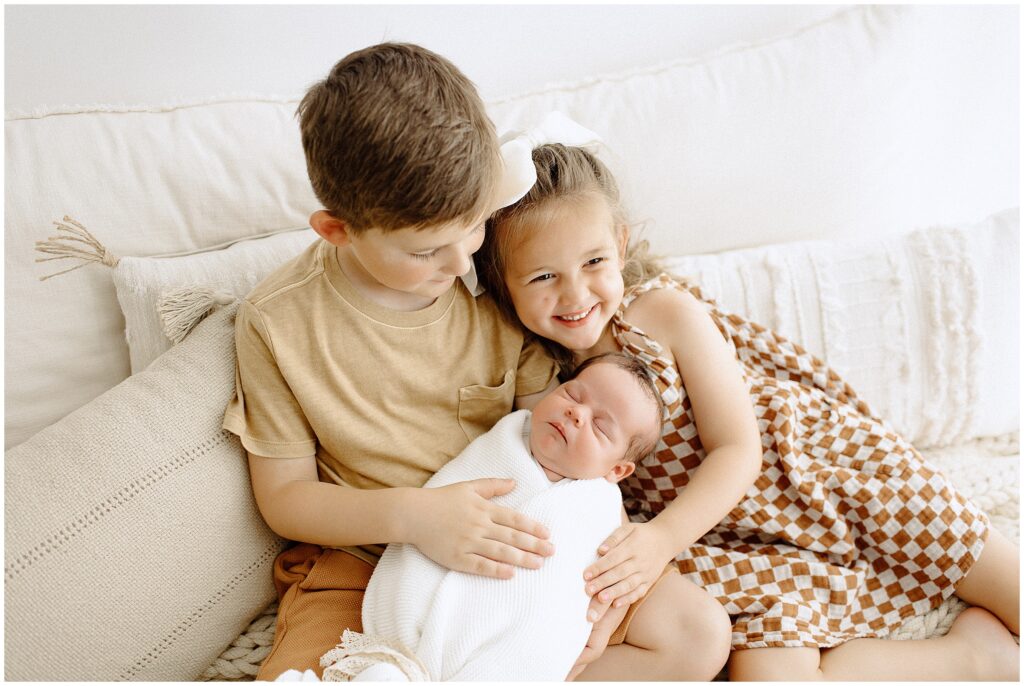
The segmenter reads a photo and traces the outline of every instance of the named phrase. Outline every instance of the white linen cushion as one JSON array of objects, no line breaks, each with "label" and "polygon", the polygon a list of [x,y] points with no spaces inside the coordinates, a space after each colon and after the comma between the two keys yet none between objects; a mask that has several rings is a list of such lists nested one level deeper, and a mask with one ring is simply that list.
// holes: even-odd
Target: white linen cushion
[{"label": "white linen cushion", "polygon": [[9,680],[83,681],[158,680],[195,680],[215,658],[275,596],[270,569],[284,543],[267,528],[254,505],[245,455],[237,437],[220,429],[223,410],[235,386],[233,304],[214,313],[177,346],[147,368],[5,454],[5,677]]},{"label": "white linen cushion", "polygon": [[173,344],[164,334],[157,305],[162,295],[179,288],[202,286],[241,298],[274,269],[300,252],[317,238],[317,234],[309,228],[238,242],[223,249],[173,257],[122,257],[112,272],[118,300],[125,319],[125,334],[129,348],[132,374],[142,370]]},{"label": "white linen cushion", "polygon": [[883,240],[805,241],[706,255],[669,258],[668,269],[701,284],[703,292],[728,310],[741,314],[792,339],[836,369],[877,414],[913,443],[923,446],[942,446],[1019,431],[1019,274],[1016,262],[1019,249],[1019,208],[1012,208],[973,225],[934,227]]},{"label": "white linen cushion", "polygon": [[64,262],[35,263],[34,243],[52,234],[51,223],[68,214],[84,224],[113,254],[142,256],[193,251],[283,229],[308,226],[308,215],[317,205],[306,175],[293,102],[248,100],[148,109],[86,110],[7,119],[5,123],[5,429],[5,445],[10,448],[123,380],[131,371],[123,319],[108,271],[90,266],[40,283],[39,277],[72,266]]},{"label": "white linen cushion", "polygon": [[[552,109],[561,109],[603,136],[635,218],[649,221],[647,236],[662,253],[697,253],[792,240],[891,235],[934,223],[968,221],[1017,203],[1018,106],[1002,84],[1017,85],[1015,42],[1009,50],[995,22],[1003,15],[970,7],[856,6],[792,34],[757,44],[732,46],[713,55],[541,89],[488,103],[499,131],[530,124]],[[45,237],[50,222],[68,214],[85,224],[114,254],[142,256],[192,251],[281,229],[306,226],[309,213],[318,207],[308,182],[294,114],[297,99],[250,99],[147,108],[104,108],[54,111],[6,118],[5,443],[10,448],[127,377],[131,368],[123,321],[108,271],[89,267],[39,284],[37,278],[56,269],[34,264],[33,243]]]},{"label": "white linen cushion", "polygon": [[890,236],[937,223],[968,222],[1018,203],[1018,166],[1017,43],[1002,29],[1006,14],[975,7],[861,5],[774,40],[729,46],[714,54],[546,88],[492,102],[490,110],[499,130],[534,126],[546,112],[557,108],[603,137],[607,148],[601,155],[615,173],[634,219],[648,223],[646,237],[663,254],[703,253],[796,240]]}]

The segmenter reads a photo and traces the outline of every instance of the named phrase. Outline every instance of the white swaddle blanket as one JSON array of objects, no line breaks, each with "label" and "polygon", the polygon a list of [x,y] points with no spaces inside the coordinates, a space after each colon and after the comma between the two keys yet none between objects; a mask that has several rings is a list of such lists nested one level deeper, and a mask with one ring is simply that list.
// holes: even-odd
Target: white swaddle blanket
[{"label": "white swaddle blanket", "polygon": [[492,499],[495,503],[520,511],[548,527],[556,552],[537,570],[516,568],[512,579],[501,580],[448,570],[423,555],[413,544],[389,544],[369,583],[362,608],[363,635],[346,632],[341,645],[324,656],[324,680],[345,680],[374,662],[392,662],[411,679],[473,681],[514,680],[563,681],[588,640],[592,625],[585,619],[589,601],[581,572],[596,559],[596,548],[621,522],[621,498],[618,486],[603,479],[550,481],[528,450],[529,412],[523,409],[505,417],[439,471],[424,486],[439,487],[462,481],[491,477],[515,479],[517,486],[509,493]]}]

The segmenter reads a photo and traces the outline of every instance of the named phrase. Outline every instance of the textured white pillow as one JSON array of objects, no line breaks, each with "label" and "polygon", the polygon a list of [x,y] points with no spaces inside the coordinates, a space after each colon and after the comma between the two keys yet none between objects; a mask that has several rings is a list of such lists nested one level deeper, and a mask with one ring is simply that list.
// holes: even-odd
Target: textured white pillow
[{"label": "textured white pillow", "polygon": [[883,240],[807,241],[708,255],[679,257],[668,260],[668,267],[677,274],[690,277],[725,308],[744,315],[792,339],[834,367],[868,403],[873,411],[913,442],[923,446],[940,446],[1019,430],[1019,218],[1019,209],[1014,207],[973,225],[934,227]]},{"label": "textured white pillow", "polygon": [[118,300],[125,319],[125,333],[129,348],[132,374],[142,370],[171,346],[171,341],[165,336],[157,310],[159,300],[163,294],[179,288],[201,286],[242,298],[274,269],[301,251],[317,238],[317,234],[310,228],[237,242],[223,249],[172,257],[122,257],[112,272]]},{"label": "textured white pillow", "polygon": [[234,387],[233,305],[213,313],[184,340],[155,363],[5,454],[5,677],[9,680],[83,681],[160,680],[194,680],[275,596],[270,569],[284,543],[266,527],[253,502],[244,452],[236,437],[220,429],[223,410]]}]

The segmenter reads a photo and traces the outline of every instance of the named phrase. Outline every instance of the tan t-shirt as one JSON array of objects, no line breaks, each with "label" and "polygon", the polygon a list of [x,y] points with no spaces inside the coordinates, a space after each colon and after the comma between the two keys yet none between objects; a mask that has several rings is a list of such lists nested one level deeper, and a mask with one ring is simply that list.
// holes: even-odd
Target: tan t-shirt
[{"label": "tan t-shirt", "polygon": [[428,308],[410,312],[392,311],[359,295],[339,268],[335,247],[321,239],[259,284],[241,304],[236,319],[237,374],[236,395],[226,409],[223,427],[239,436],[248,452],[265,457],[301,457],[315,454],[321,480],[362,488],[421,486],[431,475],[513,408],[514,397],[542,391],[556,375],[555,365],[536,344],[524,348],[523,334],[503,319],[489,296],[474,297],[459,280]]}]

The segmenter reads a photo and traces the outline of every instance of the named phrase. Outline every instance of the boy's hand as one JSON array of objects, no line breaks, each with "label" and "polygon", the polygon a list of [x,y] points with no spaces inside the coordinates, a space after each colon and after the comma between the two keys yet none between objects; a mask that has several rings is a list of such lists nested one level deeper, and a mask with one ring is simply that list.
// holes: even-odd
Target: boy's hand
[{"label": "boy's hand", "polygon": [[513,510],[493,504],[488,499],[510,492],[516,483],[509,479],[477,479],[443,487],[418,489],[415,495],[415,506],[407,523],[409,530],[408,540],[413,543],[428,557],[449,569],[496,578],[511,578],[514,566],[536,569],[541,566],[543,559],[554,552],[553,545],[546,540],[550,535],[546,527]]},{"label": "boy's hand", "polygon": [[643,524],[627,523],[615,530],[598,548],[599,559],[583,571],[587,592],[592,598],[589,612],[601,613],[610,602],[613,608],[625,607],[642,598],[660,576],[668,563],[676,554],[671,542],[653,522]]}]

